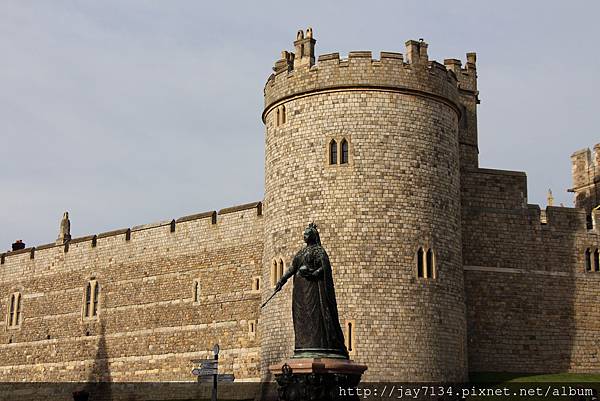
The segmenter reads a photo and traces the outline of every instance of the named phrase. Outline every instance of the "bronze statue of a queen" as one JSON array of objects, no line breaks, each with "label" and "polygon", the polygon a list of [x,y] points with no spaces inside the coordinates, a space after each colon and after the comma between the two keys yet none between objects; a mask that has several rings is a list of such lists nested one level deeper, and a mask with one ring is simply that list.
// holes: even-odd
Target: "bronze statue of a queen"
[{"label": "bronze statue of a queen", "polygon": [[279,291],[290,277],[294,276],[292,311],[295,339],[294,357],[321,358],[339,358],[348,359],[348,355],[339,321],[331,266],[326,250],[322,247],[316,224],[310,223],[304,232],[304,240],[307,244],[295,256],[290,267],[276,285],[275,292]]}]

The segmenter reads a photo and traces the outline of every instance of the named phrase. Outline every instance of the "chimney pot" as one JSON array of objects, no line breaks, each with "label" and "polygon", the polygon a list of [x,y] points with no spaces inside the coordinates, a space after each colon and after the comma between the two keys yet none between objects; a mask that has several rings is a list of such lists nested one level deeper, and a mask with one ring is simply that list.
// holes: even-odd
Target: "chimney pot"
[{"label": "chimney pot", "polygon": [[16,240],[15,243],[12,244],[12,250],[15,251],[20,250],[25,248],[25,242],[24,244],[22,240]]}]

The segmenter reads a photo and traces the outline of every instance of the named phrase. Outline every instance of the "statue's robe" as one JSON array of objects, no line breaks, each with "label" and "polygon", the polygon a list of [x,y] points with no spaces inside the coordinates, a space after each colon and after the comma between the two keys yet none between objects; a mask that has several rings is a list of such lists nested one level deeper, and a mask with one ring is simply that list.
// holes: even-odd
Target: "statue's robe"
[{"label": "statue's robe", "polygon": [[[299,251],[294,258],[291,267],[294,274],[294,280],[292,310],[295,338],[295,352],[322,352],[336,354],[347,357],[348,353],[345,346],[343,334],[340,326],[331,267],[327,254],[321,245],[316,244],[307,246]],[[317,271],[319,272],[317,276],[308,275],[304,277],[299,271],[301,266],[306,266],[311,273]]]}]

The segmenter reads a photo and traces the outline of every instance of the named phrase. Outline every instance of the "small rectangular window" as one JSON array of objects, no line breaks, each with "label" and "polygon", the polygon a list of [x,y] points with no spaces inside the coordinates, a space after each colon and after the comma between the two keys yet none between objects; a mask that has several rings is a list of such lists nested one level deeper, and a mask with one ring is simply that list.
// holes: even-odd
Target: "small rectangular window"
[{"label": "small rectangular window", "polygon": [[22,298],[20,293],[17,293],[16,296],[16,305],[17,303],[16,310],[16,316],[14,325],[17,326],[20,324],[21,320],[21,308],[22,304],[21,299]]},{"label": "small rectangular window", "polygon": [[9,301],[9,312],[7,318],[8,319],[7,324],[8,327],[16,327],[20,325],[21,321],[22,301],[22,297],[20,291],[15,293],[11,294]]},{"label": "small rectangular window", "polygon": [[345,325],[345,331],[344,335],[345,345],[348,353],[352,355],[356,353],[356,325],[355,320],[346,320]]},{"label": "small rectangular window", "polygon": [[347,340],[348,346],[348,351],[351,352],[352,352],[353,348],[353,334],[354,334],[352,330],[353,329],[352,324],[350,321],[347,325],[348,341]]},{"label": "small rectangular window", "polygon": [[8,325],[11,326],[13,325],[15,310],[15,294],[11,294],[10,299],[9,316],[8,321]]},{"label": "small rectangular window", "polygon": [[282,259],[280,259],[279,262],[276,260],[274,260],[271,269],[271,286],[274,287],[277,283],[283,276],[284,272],[284,263]]},{"label": "small rectangular window", "polygon": [[200,301],[200,284],[198,280],[195,280],[193,286],[193,302],[195,303],[199,303]]},{"label": "small rectangular window", "polygon": [[278,282],[283,276],[284,272],[284,265],[282,260],[280,260],[279,265],[279,269],[277,277]]},{"label": "small rectangular window", "polygon": [[435,274],[434,257],[432,249],[428,249],[426,256],[426,263],[427,277],[430,278],[435,278]]},{"label": "small rectangular window", "polygon": [[338,152],[337,146],[337,142],[334,140],[332,140],[329,145],[329,160],[330,164],[337,164],[338,160],[337,154]]},{"label": "small rectangular window", "polygon": [[99,293],[100,291],[99,284],[96,280],[92,279],[87,283],[84,294],[83,317],[85,319],[90,319],[94,318],[98,316],[99,308]]},{"label": "small rectangular window", "polygon": [[422,248],[419,248],[417,252],[417,277],[421,278],[424,277],[424,253]]},{"label": "small rectangular window", "polygon": [[88,283],[86,287],[85,299],[84,310],[84,315],[85,317],[89,317],[91,302],[91,283]]},{"label": "small rectangular window", "polygon": [[585,250],[585,270],[586,272],[590,272],[591,270],[591,252],[589,248]]},{"label": "small rectangular window", "polygon": [[276,284],[276,276],[277,262],[275,261],[273,261],[271,268],[270,281],[271,287],[274,287]]},{"label": "small rectangular window", "polygon": [[348,144],[347,140],[343,139],[341,143],[341,157],[340,164],[347,164],[348,162]]},{"label": "small rectangular window", "polygon": [[261,286],[260,283],[261,280],[260,277],[254,277],[252,280],[252,291],[259,291]]},{"label": "small rectangular window", "polygon": [[93,307],[93,316],[97,316],[98,314],[99,294],[99,286],[97,282],[95,282],[94,284],[94,288]]}]

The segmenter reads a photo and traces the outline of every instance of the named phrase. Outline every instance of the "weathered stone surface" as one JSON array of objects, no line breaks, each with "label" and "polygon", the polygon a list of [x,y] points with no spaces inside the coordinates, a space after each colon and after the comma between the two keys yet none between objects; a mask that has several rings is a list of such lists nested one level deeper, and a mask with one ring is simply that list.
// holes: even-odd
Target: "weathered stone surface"
[{"label": "weathered stone surface", "polygon": [[[0,268],[0,376],[3,381],[72,381],[92,379],[126,381],[193,380],[191,359],[208,358],[214,342],[219,342],[222,350],[220,363],[224,373],[236,373],[237,379],[258,378],[260,331],[249,333],[248,321],[259,321],[258,305],[261,295],[252,289],[252,278],[260,275],[262,255],[262,219],[255,204],[253,208],[243,208],[218,216],[216,224],[212,224],[212,213],[178,222],[174,233],[167,224],[130,232],[130,240],[126,242],[124,230],[97,237],[97,244],[93,248],[91,238],[70,244],[67,254],[64,247],[54,247],[36,251],[34,259],[30,259],[29,253],[8,255]],[[101,286],[98,319],[83,319],[84,287],[93,276]],[[8,294],[16,291],[23,292],[22,323],[15,329],[6,326]],[[200,281],[200,301],[195,303],[193,299],[193,280]]]},{"label": "weathered stone surface", "polygon": [[[585,250],[594,255],[598,248],[599,202],[600,146],[572,154],[574,188],[580,208],[548,207],[542,220],[540,207],[528,204],[525,173],[479,168],[477,144],[477,88],[475,55],[469,52],[464,68],[457,59],[445,59],[445,67],[428,59],[426,42],[408,41],[406,54],[383,52],[377,61],[367,52],[352,52],[345,61],[335,53],[315,58],[312,32],[295,41],[303,56],[284,51],[265,87],[265,200],[260,202],[50,244],[0,254],[0,381],[69,381],[88,380],[139,381],[193,380],[191,359],[209,358],[214,342],[221,344],[221,372],[235,374],[238,380],[270,379],[268,367],[293,355],[290,285],[261,311],[259,305],[270,296],[274,261],[286,268],[302,243],[301,230],[311,221],[317,223],[331,261],[341,325],[353,333],[350,358],[369,367],[365,380],[445,381],[466,379],[468,371],[600,372],[600,272],[585,271]],[[434,249],[436,278],[417,278],[417,249]],[[84,319],[85,288],[91,279],[99,282],[99,316]],[[348,142],[348,163],[330,165],[329,145],[333,139],[340,147],[344,139]],[[15,291],[22,294],[22,311],[17,325],[9,326],[10,300]],[[200,283],[198,301],[194,291],[196,281]]]},{"label": "weathered stone surface", "polygon": [[[465,172],[461,177],[462,191],[463,257],[467,303],[469,366],[470,371],[555,372],[569,371],[592,372],[600,370],[598,338],[600,334],[600,272],[585,272],[585,249],[598,250],[598,230],[587,230],[585,209],[558,207],[546,207],[546,223],[542,224],[539,206],[527,204],[527,190],[525,173],[478,169]],[[600,213],[594,212],[595,218],[600,218]]]},{"label": "weathered stone surface", "polygon": [[[427,63],[405,64],[401,59],[387,58],[375,63],[362,52],[350,57],[345,67],[334,59],[321,62],[309,69],[295,69],[288,74],[282,73],[269,80],[265,88],[266,158],[265,183],[265,251],[263,261],[263,282],[268,283],[271,262],[281,257],[288,265],[303,240],[298,234],[310,220],[319,224],[322,242],[327,244],[332,267],[341,322],[355,320],[355,360],[369,366],[365,379],[412,380],[464,380],[467,374],[466,327],[463,276],[461,259],[458,106],[459,93],[453,72],[430,70]],[[290,355],[293,348],[290,293],[275,298],[263,309],[262,322],[271,334],[262,336],[262,369]],[[416,253],[419,246],[434,247],[439,265],[437,280],[419,280],[416,276]],[[349,141],[349,163],[329,165],[328,145],[332,139]],[[287,113],[287,123],[277,126],[272,106],[284,102]],[[263,298],[271,291],[265,287]]]}]

